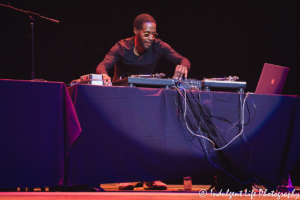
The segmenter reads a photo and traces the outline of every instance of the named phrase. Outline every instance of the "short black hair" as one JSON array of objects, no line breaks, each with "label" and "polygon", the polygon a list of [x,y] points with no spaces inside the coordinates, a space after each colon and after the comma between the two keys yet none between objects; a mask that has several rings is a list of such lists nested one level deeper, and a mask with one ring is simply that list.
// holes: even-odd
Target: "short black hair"
[{"label": "short black hair", "polygon": [[141,30],[143,27],[143,23],[150,22],[156,23],[155,19],[150,15],[148,14],[143,13],[145,14],[141,14],[136,17],[134,21],[133,28],[136,28]]}]

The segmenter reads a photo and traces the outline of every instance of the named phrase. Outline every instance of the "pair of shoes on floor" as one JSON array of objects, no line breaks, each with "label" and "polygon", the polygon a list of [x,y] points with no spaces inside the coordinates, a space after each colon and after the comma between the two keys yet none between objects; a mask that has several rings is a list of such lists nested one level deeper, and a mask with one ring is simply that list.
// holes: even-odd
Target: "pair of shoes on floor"
[{"label": "pair of shoes on floor", "polygon": [[164,183],[160,181],[153,181],[149,182],[144,182],[144,189],[147,190],[167,190],[167,185]]},{"label": "pair of shoes on floor", "polygon": [[[152,181],[150,182],[144,182],[144,185],[143,186],[145,190],[167,190],[167,185],[164,183],[160,181]],[[133,184],[131,182],[128,182],[124,183],[119,183],[118,186],[118,190],[133,190],[134,188]]]},{"label": "pair of shoes on floor", "polygon": [[118,190],[133,190],[134,188],[133,184],[131,183],[133,182],[125,182],[123,183],[119,183],[118,186]]}]

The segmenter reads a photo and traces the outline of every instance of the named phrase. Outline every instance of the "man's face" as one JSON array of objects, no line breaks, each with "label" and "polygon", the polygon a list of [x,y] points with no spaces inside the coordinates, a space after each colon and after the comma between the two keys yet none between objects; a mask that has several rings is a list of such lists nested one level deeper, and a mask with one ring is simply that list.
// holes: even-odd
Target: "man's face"
[{"label": "man's face", "polygon": [[151,46],[155,38],[153,35],[155,32],[156,34],[156,23],[150,22],[145,22],[147,23],[143,23],[143,26],[142,30],[135,30],[137,34],[137,38],[140,46],[141,45],[144,49],[149,49]]}]

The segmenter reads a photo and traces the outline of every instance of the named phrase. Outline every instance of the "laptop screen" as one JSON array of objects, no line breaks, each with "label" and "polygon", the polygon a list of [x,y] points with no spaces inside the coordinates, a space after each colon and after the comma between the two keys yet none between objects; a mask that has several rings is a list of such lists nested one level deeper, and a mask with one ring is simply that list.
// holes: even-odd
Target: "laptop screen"
[{"label": "laptop screen", "polygon": [[265,63],[255,92],[257,94],[281,94],[284,85],[289,69],[289,68],[271,64]]}]

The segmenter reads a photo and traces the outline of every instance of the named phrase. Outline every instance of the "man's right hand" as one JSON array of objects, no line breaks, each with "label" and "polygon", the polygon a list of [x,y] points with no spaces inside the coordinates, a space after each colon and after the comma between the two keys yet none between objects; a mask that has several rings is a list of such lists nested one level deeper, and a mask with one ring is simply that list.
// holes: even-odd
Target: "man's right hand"
[{"label": "man's right hand", "polygon": [[105,86],[112,86],[111,78],[106,74],[102,74],[102,76],[103,82]]}]

